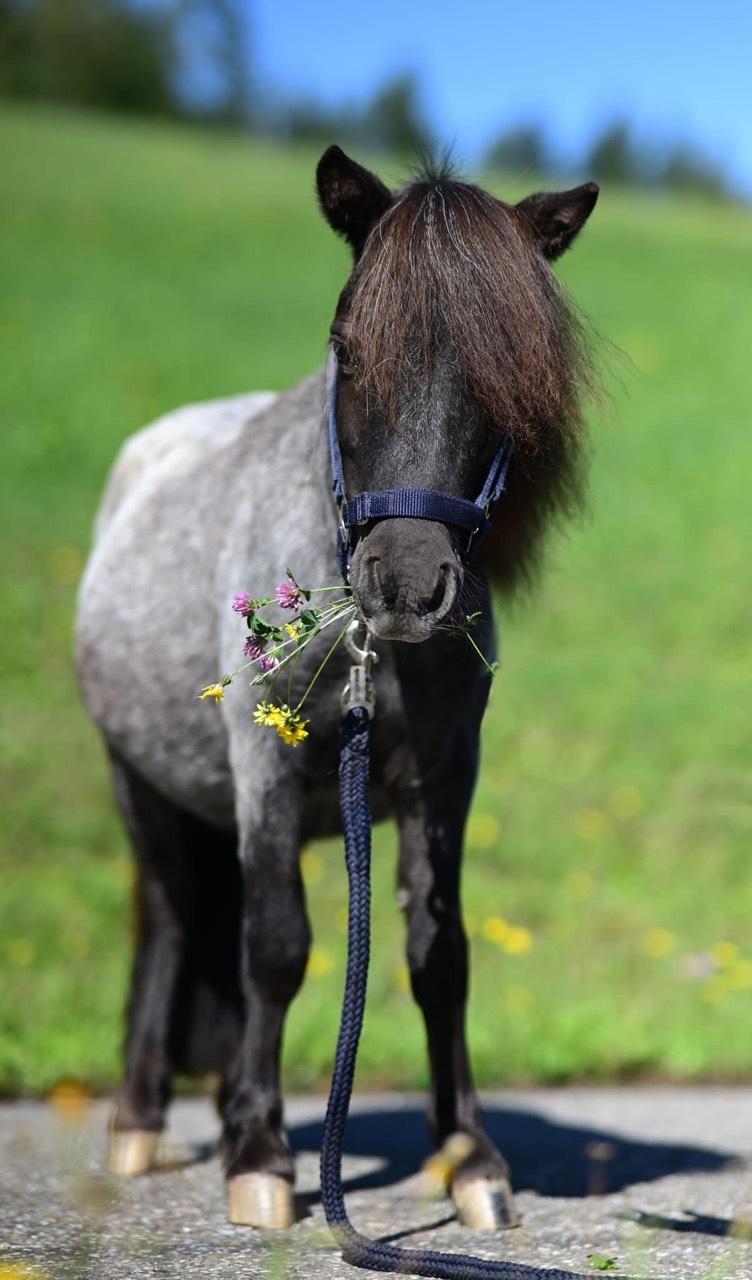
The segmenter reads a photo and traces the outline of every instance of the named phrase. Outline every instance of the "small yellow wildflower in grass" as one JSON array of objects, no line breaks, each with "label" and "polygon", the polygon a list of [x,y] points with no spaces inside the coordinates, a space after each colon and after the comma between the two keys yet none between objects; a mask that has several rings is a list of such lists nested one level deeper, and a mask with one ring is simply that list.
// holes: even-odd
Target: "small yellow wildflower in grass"
[{"label": "small yellow wildflower in grass", "polygon": [[533,934],[525,926],[510,926],[501,945],[506,953],[512,955],[523,955],[530,951],[534,944]]},{"label": "small yellow wildflower in grass", "polygon": [[220,683],[208,684],[203,688],[198,696],[198,700],[202,701],[210,698],[219,701],[223,700],[224,694],[224,686]]},{"label": "small yellow wildflower in grass", "polygon": [[504,942],[510,930],[510,925],[502,916],[492,916],[487,918],[483,921],[482,930],[483,937],[487,940],[498,945]]},{"label": "small yellow wildflower in grass", "polygon": [[601,839],[605,834],[609,824],[608,816],[600,810],[592,807],[582,808],[574,817],[574,826],[577,833],[582,839],[591,842],[595,842]]},{"label": "small yellow wildflower in grass", "polygon": [[483,850],[492,848],[498,840],[500,828],[497,818],[491,814],[485,813],[473,813],[469,819],[467,829],[467,843],[469,847]]},{"label": "small yellow wildflower in grass", "polygon": [[307,976],[318,977],[324,976],[331,972],[334,966],[334,960],[330,951],[325,948],[313,946],[310,952],[306,972]]},{"label": "small yellow wildflower in grass", "polygon": [[80,1120],[87,1112],[92,1100],[91,1092],[85,1085],[75,1079],[64,1079],[57,1082],[53,1087],[48,1096],[48,1101],[59,1116],[66,1120]]},{"label": "small yellow wildflower in grass", "polygon": [[511,985],[504,989],[503,997],[505,1010],[511,1016],[523,1016],[531,1012],[535,1005],[535,996],[529,989],[518,985]]},{"label": "small yellow wildflower in grass", "polygon": [[65,940],[65,944],[68,954],[77,959],[84,959],[90,954],[91,948],[90,940],[87,935],[79,932],[66,935]]},{"label": "small yellow wildflower in grass", "polygon": [[410,976],[409,969],[406,963],[402,963],[395,969],[393,977],[393,982],[396,989],[403,994],[410,992]]},{"label": "small yellow wildflower in grass", "polygon": [[735,963],[739,956],[739,948],[735,943],[727,941],[720,941],[713,946],[710,952],[717,965],[722,969],[727,968]]},{"label": "small yellow wildflower in grass", "polygon": [[299,633],[299,627],[294,623],[289,622],[284,624],[283,631],[292,639],[296,639]]},{"label": "small yellow wildflower in grass", "polygon": [[643,799],[637,787],[628,784],[615,788],[609,795],[609,808],[612,815],[618,820],[627,820],[638,815],[643,810]]},{"label": "small yellow wildflower in grass", "polygon": [[16,1262],[0,1261],[0,1280],[48,1280],[47,1274],[40,1271],[36,1268],[24,1262]]},{"label": "small yellow wildflower in grass", "polygon": [[36,950],[33,942],[28,938],[10,938],[6,944],[6,951],[11,965],[20,968],[25,968],[32,964],[35,958]]},{"label": "small yellow wildflower in grass", "polygon": [[306,885],[311,885],[316,883],[322,879],[324,872],[324,862],[321,856],[313,850],[307,850],[301,856],[300,863],[302,879]]},{"label": "small yellow wildflower in grass", "polygon": [[675,950],[677,943],[676,936],[666,928],[657,926],[652,928],[645,933],[642,939],[642,950],[645,955],[653,959],[660,959],[666,957]]},{"label": "small yellow wildflower in grass", "polygon": [[732,964],[726,969],[725,974],[726,979],[729,990],[734,991],[738,991],[745,990],[752,987],[752,962],[745,960],[738,960]]},{"label": "small yellow wildflower in grass", "polygon": [[581,870],[572,870],[564,881],[563,891],[566,898],[573,902],[582,902],[592,897],[596,890],[596,883],[593,876],[589,872]]},{"label": "small yellow wildflower in grass", "polygon": [[71,586],[76,584],[82,572],[84,561],[80,550],[74,547],[64,545],[55,548],[50,555],[49,566],[50,575],[55,583],[62,586]]}]

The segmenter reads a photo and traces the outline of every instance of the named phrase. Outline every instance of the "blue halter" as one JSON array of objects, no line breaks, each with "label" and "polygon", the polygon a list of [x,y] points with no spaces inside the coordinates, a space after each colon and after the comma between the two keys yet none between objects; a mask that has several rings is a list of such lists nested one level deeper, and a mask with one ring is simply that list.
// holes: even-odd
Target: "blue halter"
[{"label": "blue halter", "polygon": [[336,419],[339,366],[335,352],[330,350],[327,366],[327,421],[334,496],[340,516],[337,549],[338,562],[344,579],[348,580],[350,562],[357,539],[356,529],[370,521],[398,517],[407,517],[431,520],[461,528],[469,534],[464,551],[464,556],[469,557],[490,527],[490,512],[503,493],[511,456],[511,442],[506,438],[494,457],[481,492],[474,502],[432,489],[400,488],[362,492],[347,500],[343,466]]}]

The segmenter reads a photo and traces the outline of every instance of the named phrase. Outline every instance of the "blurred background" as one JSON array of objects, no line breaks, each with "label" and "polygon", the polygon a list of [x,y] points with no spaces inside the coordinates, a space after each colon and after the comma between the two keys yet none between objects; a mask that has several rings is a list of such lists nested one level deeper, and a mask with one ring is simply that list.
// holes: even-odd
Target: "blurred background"
[{"label": "blurred background", "polygon": [[[318,365],[349,257],[316,213],[312,173],[322,147],[335,140],[396,183],[422,151],[450,147],[462,171],[506,198],[595,178],[603,184],[599,207],[560,275],[595,329],[618,348],[608,410],[591,414],[594,443],[590,514],[551,549],[546,577],[532,600],[500,612],[505,658],[486,723],[483,769],[468,833],[464,895],[473,955],[470,1037],[481,1083],[599,1077],[748,1078],[752,1056],[752,746],[749,582],[752,360],[752,90],[748,71],[752,12],[741,0],[702,7],[683,3],[561,6],[383,0],[364,18],[295,0],[0,0],[2,455],[0,478],[3,692],[1,706],[0,1089],[43,1092],[65,1076],[104,1089],[116,1080],[130,948],[130,864],[98,741],[78,702],[70,655],[72,610],[100,488],[120,441],[143,423],[182,403],[258,388],[283,388]],[[375,839],[374,969],[359,1070],[361,1084],[422,1084],[426,1078],[421,1026],[410,998],[393,890],[394,837],[384,828]],[[303,1088],[326,1078],[333,1050],[344,956],[345,880],[337,841],[304,853],[315,940],[307,983],[291,1014],[286,1042],[287,1084]],[[190,625],[177,611],[164,627]]]}]

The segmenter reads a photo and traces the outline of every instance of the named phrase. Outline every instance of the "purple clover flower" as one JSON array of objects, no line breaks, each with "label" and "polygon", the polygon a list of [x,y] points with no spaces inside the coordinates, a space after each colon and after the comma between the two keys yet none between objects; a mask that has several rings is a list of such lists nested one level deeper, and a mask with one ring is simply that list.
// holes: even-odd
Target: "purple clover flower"
[{"label": "purple clover flower", "polygon": [[276,600],[280,607],[284,609],[295,610],[303,602],[304,598],[303,592],[294,581],[288,579],[276,587]]},{"label": "purple clover flower", "polygon": [[249,635],[245,640],[243,647],[243,655],[251,660],[255,660],[261,658],[263,654],[263,641],[253,635]]},{"label": "purple clover flower", "polygon": [[276,669],[279,665],[279,660],[272,654],[263,654],[259,661],[259,670],[267,674]]},{"label": "purple clover flower", "polygon": [[249,593],[245,592],[240,592],[233,597],[232,608],[237,614],[247,618],[256,608],[256,603]]}]

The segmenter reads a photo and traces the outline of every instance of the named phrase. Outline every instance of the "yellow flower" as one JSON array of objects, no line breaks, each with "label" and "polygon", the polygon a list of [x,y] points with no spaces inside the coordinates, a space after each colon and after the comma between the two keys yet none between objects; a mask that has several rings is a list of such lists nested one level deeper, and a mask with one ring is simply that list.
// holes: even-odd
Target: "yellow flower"
[{"label": "yellow flower", "polygon": [[486,813],[475,813],[470,816],[467,831],[467,842],[469,847],[484,850],[492,848],[498,840],[500,828],[498,820],[494,815]]},{"label": "yellow flower", "polygon": [[595,842],[603,839],[608,827],[608,818],[606,814],[597,808],[588,807],[582,809],[575,815],[574,824],[577,833],[586,841]]},{"label": "yellow flower", "polygon": [[484,920],[482,927],[483,936],[489,941],[498,944],[503,943],[509,933],[510,926],[506,920],[500,916],[490,916]]},{"label": "yellow flower", "polygon": [[274,728],[286,744],[296,747],[302,741],[309,736],[307,728],[309,721],[301,720],[299,711],[291,709],[287,704],[279,706],[263,701],[258,703],[253,713],[253,717],[256,723]]},{"label": "yellow flower", "polygon": [[214,699],[217,701],[223,700],[224,694],[224,685],[221,683],[210,684],[204,687],[198,697],[202,701],[208,698]]},{"label": "yellow flower", "polygon": [[301,873],[303,880],[306,885],[311,885],[316,883],[321,879],[324,874],[324,862],[321,856],[313,850],[307,850],[301,855],[300,862]]},{"label": "yellow flower", "polygon": [[315,977],[324,976],[330,972],[334,967],[334,960],[331,952],[327,948],[313,946],[310,951],[306,971],[308,975]]},{"label": "yellow flower", "polygon": [[517,955],[521,955],[527,953],[533,946],[533,935],[525,926],[511,926],[508,930],[505,938],[502,943],[503,948],[508,954]]},{"label": "yellow flower", "polygon": [[739,948],[735,943],[727,941],[720,941],[711,948],[711,954],[717,965],[721,968],[727,968],[736,962],[739,956]]},{"label": "yellow flower", "polygon": [[596,884],[594,878],[589,872],[582,870],[573,870],[567,876],[564,883],[564,894],[571,902],[582,902],[593,896],[596,890]]},{"label": "yellow flower", "polygon": [[393,983],[397,990],[402,993],[408,993],[410,990],[410,974],[407,964],[403,962],[398,966],[393,975]]},{"label": "yellow flower", "polygon": [[522,1016],[530,1013],[536,1003],[534,993],[522,986],[512,985],[504,989],[503,995],[506,1011],[513,1016]]},{"label": "yellow flower", "polygon": [[646,932],[642,940],[642,950],[645,955],[653,959],[660,959],[669,955],[675,949],[677,942],[675,935],[669,930],[663,927],[656,926]]},{"label": "yellow flower", "polygon": [[275,726],[278,734],[283,740],[287,744],[295,747],[306,738],[308,737],[308,731],[306,727],[309,721],[301,722],[303,721],[293,722],[287,721]]},{"label": "yellow flower", "polygon": [[725,974],[726,979],[729,989],[733,991],[737,991],[744,990],[752,986],[752,962],[740,959],[729,966]]},{"label": "yellow flower", "polygon": [[261,701],[257,705],[253,713],[253,718],[256,723],[264,726],[268,726],[276,728],[283,721],[283,712],[281,708],[265,701]]},{"label": "yellow flower", "polygon": [[295,639],[298,634],[298,627],[296,623],[291,623],[289,622],[284,624],[284,630],[290,638]]}]

